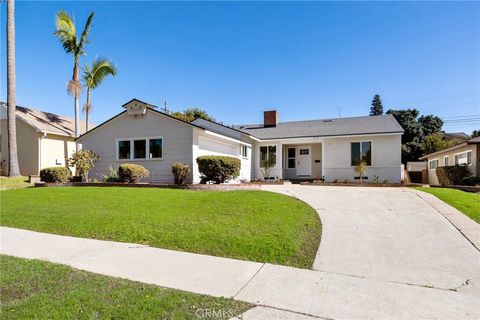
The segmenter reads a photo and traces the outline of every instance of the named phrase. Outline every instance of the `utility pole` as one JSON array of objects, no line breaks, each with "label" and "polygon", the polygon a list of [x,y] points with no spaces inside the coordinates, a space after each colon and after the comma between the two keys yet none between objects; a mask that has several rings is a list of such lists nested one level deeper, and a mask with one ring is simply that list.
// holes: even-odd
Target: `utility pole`
[{"label": "utility pole", "polygon": [[164,106],[163,109],[164,113],[167,113],[168,114],[167,104],[168,104],[167,100],[164,100],[164,104],[163,102]]},{"label": "utility pole", "polygon": [[341,111],[341,107],[337,107],[338,114],[339,118],[342,118]]}]

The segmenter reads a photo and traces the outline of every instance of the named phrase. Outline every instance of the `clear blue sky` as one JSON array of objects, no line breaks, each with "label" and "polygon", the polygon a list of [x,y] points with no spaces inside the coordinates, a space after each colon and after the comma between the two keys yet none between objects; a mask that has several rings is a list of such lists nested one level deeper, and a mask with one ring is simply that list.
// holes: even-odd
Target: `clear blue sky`
[{"label": "clear blue sky", "polygon": [[[16,11],[17,43],[17,104],[73,116],[73,101],[64,88],[71,76],[73,58],[66,54],[53,34],[55,13],[62,8],[74,15],[78,30],[82,29],[90,10],[96,14],[90,37],[92,41],[82,62],[90,61],[97,55],[106,56],[115,62],[119,70],[118,77],[108,79],[92,96],[94,107],[92,117],[97,124],[121,111],[121,104],[135,97],[160,106],[166,98],[170,109],[181,110],[190,107],[201,107],[225,124],[260,122],[265,109],[278,108],[281,121],[337,117],[340,109],[342,117],[368,114],[372,95],[380,93],[385,108],[417,108],[424,114],[433,113],[447,120],[460,119],[454,117],[480,115],[480,3],[410,2],[406,3],[344,2],[267,3],[109,2],[17,2]],[[6,100],[6,72],[5,27],[6,3],[1,2],[1,100]],[[480,128],[480,122],[453,121],[444,127],[449,131],[470,131]]]}]

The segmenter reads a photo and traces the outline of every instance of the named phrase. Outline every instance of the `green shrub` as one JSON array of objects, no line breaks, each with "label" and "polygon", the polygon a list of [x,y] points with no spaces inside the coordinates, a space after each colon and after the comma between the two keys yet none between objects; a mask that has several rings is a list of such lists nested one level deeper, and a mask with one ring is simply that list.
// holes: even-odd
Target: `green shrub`
[{"label": "green shrub", "polygon": [[471,186],[475,186],[480,185],[480,177],[472,176],[473,177],[468,177],[463,179],[462,184],[464,185]]},{"label": "green shrub", "polygon": [[68,159],[68,164],[71,166],[75,166],[79,173],[82,178],[87,182],[89,180],[88,176],[88,172],[94,167],[95,163],[100,157],[94,152],[90,150],[82,149],[72,154],[71,158]]},{"label": "green shrub", "polygon": [[240,168],[241,164],[240,159],[232,157],[224,156],[201,156],[196,159],[198,166],[199,171],[202,175],[202,183],[209,181],[213,181],[218,184],[234,178],[238,177],[240,173]]},{"label": "green shrub", "polygon": [[467,166],[454,165],[456,166],[452,166],[436,167],[436,174],[440,185],[457,185],[462,184],[464,179],[469,177],[472,175],[470,171]]},{"label": "green shrub", "polygon": [[174,176],[174,183],[177,184],[184,184],[185,181],[190,174],[191,170],[188,164],[186,164],[179,162],[173,162],[171,166],[172,172]]},{"label": "green shrub", "polygon": [[110,165],[108,171],[108,172],[105,176],[105,174],[102,175],[103,177],[104,182],[121,182],[121,181],[118,174],[118,168],[114,167],[115,166]]},{"label": "green shrub", "polygon": [[120,181],[123,182],[127,182],[131,183],[135,182],[140,179],[149,176],[149,172],[147,169],[140,165],[134,164],[130,164],[126,163],[128,164],[121,164],[118,169],[118,176]]},{"label": "green shrub", "polygon": [[50,167],[40,170],[40,177],[41,181],[48,182],[67,182],[72,176],[72,174],[69,168],[65,167]]}]

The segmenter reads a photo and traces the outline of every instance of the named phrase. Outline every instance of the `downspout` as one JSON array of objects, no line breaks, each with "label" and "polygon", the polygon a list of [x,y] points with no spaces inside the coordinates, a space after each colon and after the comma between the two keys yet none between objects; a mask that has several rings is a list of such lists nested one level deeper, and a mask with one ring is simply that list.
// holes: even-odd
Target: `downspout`
[{"label": "downspout", "polygon": [[37,174],[39,174],[39,173],[42,168],[42,156],[41,147],[42,139],[46,137],[47,133],[43,131],[44,132],[40,131],[41,135],[42,134],[38,139],[38,167]]}]

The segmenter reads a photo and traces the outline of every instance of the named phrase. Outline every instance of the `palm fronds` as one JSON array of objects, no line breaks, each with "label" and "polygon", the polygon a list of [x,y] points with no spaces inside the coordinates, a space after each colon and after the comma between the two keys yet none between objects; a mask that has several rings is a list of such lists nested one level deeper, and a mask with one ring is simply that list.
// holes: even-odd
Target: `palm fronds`
[{"label": "palm fronds", "polygon": [[59,11],[56,16],[56,30],[54,33],[60,41],[64,49],[68,53],[72,53],[74,57],[77,57],[84,54],[84,45],[89,43],[88,39],[88,35],[94,14],[93,11],[89,16],[83,31],[81,35],[80,40],[77,38],[75,24],[70,16],[64,11]]},{"label": "palm fronds", "polygon": [[86,63],[83,71],[82,80],[85,86],[91,89],[97,88],[108,75],[116,76],[117,72],[116,66],[109,60],[105,58],[96,58],[93,62],[91,67]]}]

